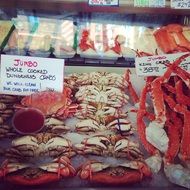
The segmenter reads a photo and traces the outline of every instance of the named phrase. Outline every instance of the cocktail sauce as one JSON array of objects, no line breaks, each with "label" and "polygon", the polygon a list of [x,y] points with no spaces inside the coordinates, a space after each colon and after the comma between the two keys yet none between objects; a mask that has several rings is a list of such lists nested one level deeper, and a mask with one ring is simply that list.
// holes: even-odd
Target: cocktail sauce
[{"label": "cocktail sauce", "polygon": [[25,108],[27,109],[22,109],[16,112],[14,116],[13,117],[12,124],[16,131],[22,134],[28,134],[35,133],[39,131],[43,128],[44,124],[44,116],[42,112],[40,110],[32,108]]}]

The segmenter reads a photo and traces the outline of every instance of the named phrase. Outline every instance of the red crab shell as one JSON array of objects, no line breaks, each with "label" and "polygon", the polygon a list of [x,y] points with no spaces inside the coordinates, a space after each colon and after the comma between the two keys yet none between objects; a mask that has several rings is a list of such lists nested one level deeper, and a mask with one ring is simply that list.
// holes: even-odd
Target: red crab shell
[{"label": "red crab shell", "polygon": [[8,182],[9,182],[13,184],[29,186],[45,184],[53,182],[59,181],[60,179],[58,175],[53,173],[47,173],[45,174],[33,179],[29,178],[27,178],[21,175],[13,176],[9,175],[11,176],[6,176],[5,180]]},{"label": "red crab shell", "polygon": [[128,169],[122,166],[112,167],[113,166],[108,166],[108,167],[103,169],[99,171],[93,171],[92,166],[91,164],[95,163],[92,161],[91,163],[87,163],[82,166],[82,169],[79,169],[78,175],[79,175],[81,179],[86,179],[92,182],[110,185],[120,185],[133,184],[139,182],[140,182],[146,177],[150,177],[153,175],[152,174],[148,166],[142,162],[139,162],[139,168],[137,169],[128,168]]},{"label": "red crab shell", "polygon": [[9,162],[9,160],[5,160],[0,169],[0,178],[3,178],[4,180],[13,184],[29,186],[45,184],[52,182],[55,182],[69,177],[73,177],[76,175],[76,171],[71,164],[70,160],[67,157],[63,156],[61,157],[53,160],[53,162],[49,163],[46,164],[39,167],[32,168],[31,169],[30,164],[22,165],[22,163],[16,162]]},{"label": "red crab shell", "polygon": [[[71,94],[71,89],[67,87],[65,87],[63,93],[52,91],[44,91],[37,93],[32,94],[23,98],[21,101],[21,105],[25,107],[30,107],[38,109],[44,113],[46,115],[51,115],[55,114],[56,116],[59,112],[62,113],[68,111],[68,113],[70,108],[77,108],[77,106],[76,105],[72,105]],[[75,113],[75,109],[74,110]]]}]

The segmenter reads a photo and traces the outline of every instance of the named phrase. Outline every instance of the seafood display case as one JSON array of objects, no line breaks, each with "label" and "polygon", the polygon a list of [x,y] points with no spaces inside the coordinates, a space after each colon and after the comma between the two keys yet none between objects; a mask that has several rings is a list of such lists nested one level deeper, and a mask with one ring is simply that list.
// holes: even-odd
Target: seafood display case
[{"label": "seafood display case", "polygon": [[[188,9],[176,9],[170,8],[170,1],[166,1],[166,7],[135,7],[133,1],[119,0],[119,6],[90,6],[86,0],[54,0],[50,1],[38,0],[11,0],[7,1],[1,0],[0,5],[0,55],[15,55],[23,58],[34,57],[50,59],[53,66],[57,59],[65,61],[64,78],[60,80],[63,84],[63,90],[59,92],[48,88],[28,94],[0,93],[0,189],[120,189],[124,188],[133,189],[177,189],[190,188],[190,137],[190,72],[190,13]],[[138,76],[135,67],[137,65],[136,58],[149,58],[149,60],[159,60],[155,63],[163,66],[165,70],[157,75],[151,75]],[[32,62],[17,63],[28,68],[41,75],[45,75],[46,70],[38,70],[30,67],[34,66]],[[25,81],[26,75],[21,75],[19,70],[12,71],[12,77],[14,72]],[[172,61],[166,60],[167,56],[173,56]],[[3,76],[2,66],[1,62],[1,76]],[[33,83],[26,83],[31,87]]]}]

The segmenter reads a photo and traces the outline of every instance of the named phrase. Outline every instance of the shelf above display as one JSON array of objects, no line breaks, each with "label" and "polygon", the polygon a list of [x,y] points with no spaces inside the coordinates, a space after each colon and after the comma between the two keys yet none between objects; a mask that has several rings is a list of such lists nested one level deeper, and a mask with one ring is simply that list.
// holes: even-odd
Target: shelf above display
[{"label": "shelf above display", "polygon": [[35,9],[41,11],[65,11],[63,10],[67,11],[88,12],[102,12],[109,13],[107,12],[114,13],[146,13],[169,14],[190,15],[190,11],[187,9],[174,9],[170,8],[170,1],[166,1],[166,7],[164,8],[158,8],[138,7],[134,7],[134,1],[132,0],[120,0],[119,3],[119,7],[115,6],[117,7],[111,6],[112,7],[104,6],[89,6],[88,4],[88,0],[26,0],[28,1],[22,0],[1,0],[0,3],[0,7],[3,8],[11,8],[15,9],[17,8],[22,9],[33,10]]},{"label": "shelf above display", "polygon": [[133,58],[126,59],[122,58],[118,58],[117,60],[109,60],[99,59],[95,59],[81,58],[81,57],[76,55],[75,57],[69,59],[65,59],[65,65],[68,66],[86,66],[103,67],[135,67],[135,59]]}]

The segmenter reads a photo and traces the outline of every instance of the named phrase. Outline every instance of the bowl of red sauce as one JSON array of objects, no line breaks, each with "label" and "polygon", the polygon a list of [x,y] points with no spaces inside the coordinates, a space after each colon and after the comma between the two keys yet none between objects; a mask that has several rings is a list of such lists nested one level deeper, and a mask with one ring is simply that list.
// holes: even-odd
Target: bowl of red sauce
[{"label": "bowl of red sauce", "polygon": [[31,134],[39,132],[44,127],[45,117],[43,113],[39,110],[35,108],[24,108],[19,110],[14,114],[14,115],[12,119],[12,124],[14,128],[18,133],[23,134]]}]

